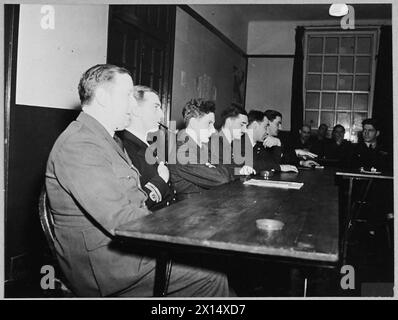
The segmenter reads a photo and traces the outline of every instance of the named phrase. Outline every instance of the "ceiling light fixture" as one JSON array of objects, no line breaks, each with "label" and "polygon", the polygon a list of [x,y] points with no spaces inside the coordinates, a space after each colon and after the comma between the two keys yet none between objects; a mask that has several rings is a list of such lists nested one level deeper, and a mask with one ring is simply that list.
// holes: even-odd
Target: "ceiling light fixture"
[{"label": "ceiling light fixture", "polygon": [[332,4],[329,9],[329,15],[337,17],[345,16],[348,12],[349,10],[347,5],[345,4]]}]

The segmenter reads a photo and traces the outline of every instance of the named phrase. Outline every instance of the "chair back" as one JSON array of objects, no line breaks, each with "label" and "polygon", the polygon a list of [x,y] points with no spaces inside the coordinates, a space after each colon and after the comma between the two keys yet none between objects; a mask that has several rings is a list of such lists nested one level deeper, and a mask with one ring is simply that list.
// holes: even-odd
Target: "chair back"
[{"label": "chair back", "polygon": [[52,217],[48,202],[48,199],[45,187],[43,187],[43,188],[40,195],[39,202],[39,213],[41,226],[45,235],[47,241],[50,249],[54,259],[55,257],[56,259],[56,252],[54,244],[55,240],[54,225],[53,217]]}]

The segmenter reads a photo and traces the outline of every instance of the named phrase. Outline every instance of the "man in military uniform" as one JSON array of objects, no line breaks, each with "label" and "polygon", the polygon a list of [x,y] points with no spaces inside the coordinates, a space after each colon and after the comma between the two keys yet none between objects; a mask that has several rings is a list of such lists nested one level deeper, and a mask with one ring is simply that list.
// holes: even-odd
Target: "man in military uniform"
[{"label": "man in military uniform", "polygon": [[392,168],[392,161],[391,156],[383,146],[379,143],[378,138],[380,134],[380,129],[376,120],[372,119],[365,119],[362,123],[363,130],[362,133],[362,140],[358,144],[354,145],[354,152],[351,161],[351,168],[358,169],[362,167],[366,170],[371,170],[372,167],[380,171],[390,171]]},{"label": "man in military uniform", "polygon": [[[157,92],[148,87],[142,86],[135,86],[134,91],[134,96],[137,101],[137,105],[133,108],[131,116],[131,123],[120,135],[123,144],[132,162],[141,174],[140,179],[141,184],[148,196],[146,203],[149,209],[153,211],[169,205],[175,200],[175,191],[170,181],[170,175],[167,166],[154,155],[153,156],[157,161],[153,164],[149,163],[151,159],[146,158],[146,152],[152,152],[147,141],[149,133],[158,131],[159,124],[163,119],[163,113],[160,100]],[[161,141],[156,142],[161,143]]]},{"label": "man in military uniform", "polygon": [[190,196],[211,188],[228,182],[233,179],[229,171],[224,165],[210,162],[208,142],[210,137],[215,131],[214,125],[215,119],[215,106],[213,102],[193,99],[185,105],[182,112],[186,128],[178,132],[176,147],[176,164],[169,163],[169,167],[171,175],[171,179],[176,190],[178,199],[184,199]]},{"label": "man in military uniform", "polygon": [[[277,145],[273,144],[270,148],[276,148],[275,154],[280,149],[280,157],[278,157],[279,163],[284,164],[288,164],[294,167],[298,165],[305,167],[309,167],[319,165],[318,163],[311,159],[316,157],[317,155],[302,149],[295,149],[287,143],[280,143]],[[268,135],[276,138],[278,135],[282,127],[282,114],[275,110],[266,110],[265,115],[269,122],[267,130]],[[267,147],[267,140],[264,140],[264,146]],[[293,170],[297,172],[297,168]]]},{"label": "man in military uniform", "polygon": [[249,175],[257,172],[253,169],[252,156],[252,147],[248,144],[248,150],[245,149],[246,147],[243,137],[246,134],[248,121],[247,112],[240,106],[233,104],[224,110],[221,115],[221,121],[222,125],[219,131],[211,136],[210,149],[211,150],[210,155],[212,162],[222,164],[229,169],[231,176],[238,175]]},{"label": "man in military uniform", "polygon": [[[76,120],[72,122],[56,141],[49,156],[46,171],[46,189],[54,222],[54,232],[56,237],[54,244],[60,266],[72,290],[77,296],[88,297],[114,296],[145,297],[153,295],[156,260],[131,247],[127,251],[114,238],[117,228],[135,219],[151,214],[146,205],[147,194],[141,187],[138,171],[113,138],[115,131],[124,130],[129,124],[132,111],[135,107],[134,88],[132,79],[127,69],[105,64],[92,67],[83,74],[79,84],[79,94],[83,110]],[[172,264],[166,295],[183,297],[192,296],[228,296],[228,282],[226,276],[215,271],[183,265]]]}]

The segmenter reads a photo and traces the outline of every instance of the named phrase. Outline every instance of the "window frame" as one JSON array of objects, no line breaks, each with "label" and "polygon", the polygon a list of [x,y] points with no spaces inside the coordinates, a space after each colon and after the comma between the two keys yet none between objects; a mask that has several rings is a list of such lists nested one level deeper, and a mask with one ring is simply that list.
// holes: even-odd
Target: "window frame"
[{"label": "window frame", "polygon": [[[334,125],[337,125],[337,116],[338,112],[350,112],[350,128],[348,138],[350,141],[354,136],[353,119],[355,111],[353,108],[355,94],[368,94],[367,118],[371,118],[373,110],[373,101],[377,61],[377,57],[379,46],[379,39],[380,27],[374,26],[368,26],[364,27],[358,27],[353,30],[342,30],[341,27],[306,27],[303,40],[303,100],[303,110],[302,119],[305,124],[305,119],[306,111],[314,111],[318,112],[318,127],[321,122],[321,112],[334,112]],[[339,38],[346,36],[352,36],[357,37],[361,35],[372,35],[373,38],[372,49],[370,53],[371,62],[370,79],[370,91],[355,90],[356,66],[356,60],[354,60],[352,76],[353,76],[352,90],[339,90],[337,81],[337,86],[335,90],[324,90],[322,85],[323,81],[324,73],[323,69],[325,56],[338,56],[337,69],[336,76],[340,75],[340,58],[342,54],[339,52],[337,53],[325,54],[325,45],[326,41],[323,41],[323,48],[321,54],[311,54],[311,56],[318,56],[322,57],[322,68],[321,72],[314,72],[321,75],[321,85],[319,90],[306,90],[307,75],[312,73],[307,71],[308,63],[308,42],[310,36],[325,37],[335,36]],[[337,109],[338,97],[338,93],[347,93],[351,94],[351,110],[341,109]],[[335,93],[334,109],[322,109],[322,94],[327,92]],[[310,108],[306,107],[307,92],[314,92],[319,93],[319,100],[318,109]],[[356,52],[352,54],[353,58],[358,56]],[[365,109],[362,113],[366,113]]]}]

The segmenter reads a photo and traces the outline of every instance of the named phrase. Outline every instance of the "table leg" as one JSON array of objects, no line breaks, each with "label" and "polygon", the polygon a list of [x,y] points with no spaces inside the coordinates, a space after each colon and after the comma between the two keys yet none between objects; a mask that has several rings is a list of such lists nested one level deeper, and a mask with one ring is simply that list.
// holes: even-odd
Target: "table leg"
[{"label": "table leg", "polygon": [[171,261],[167,253],[168,252],[162,251],[158,256],[156,259],[155,280],[154,287],[154,296],[157,297],[163,297],[167,295],[168,283],[170,275],[171,269]]},{"label": "table leg", "polygon": [[347,250],[349,231],[350,227],[352,218],[351,215],[352,211],[351,209],[352,195],[353,183],[353,179],[351,176],[349,179],[348,196],[346,212],[346,220],[344,233],[343,244],[343,251],[342,255],[343,265],[344,265],[346,261]]}]

